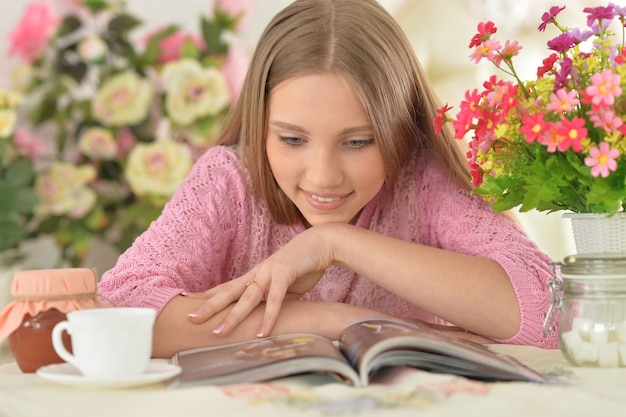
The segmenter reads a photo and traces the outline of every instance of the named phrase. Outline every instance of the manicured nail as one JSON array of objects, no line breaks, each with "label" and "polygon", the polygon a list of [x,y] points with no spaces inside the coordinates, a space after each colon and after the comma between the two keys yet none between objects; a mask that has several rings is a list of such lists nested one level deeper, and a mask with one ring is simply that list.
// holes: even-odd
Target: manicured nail
[{"label": "manicured nail", "polygon": [[187,292],[183,291],[179,293],[181,294],[179,295],[183,296],[187,296],[189,294]]},{"label": "manicured nail", "polygon": [[225,326],[225,325],[223,322],[221,325],[214,329],[212,333],[218,335],[224,330]]},{"label": "manicured nail", "polygon": [[196,318],[200,316],[196,313],[190,313],[186,316],[190,318]]},{"label": "manicured nail", "polygon": [[265,336],[265,328],[263,327],[260,329],[259,330],[256,335],[259,338],[261,338]]}]

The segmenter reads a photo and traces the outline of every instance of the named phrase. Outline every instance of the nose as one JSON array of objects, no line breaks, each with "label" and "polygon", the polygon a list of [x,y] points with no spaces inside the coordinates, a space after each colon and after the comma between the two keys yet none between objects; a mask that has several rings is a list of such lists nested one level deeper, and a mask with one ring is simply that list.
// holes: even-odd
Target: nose
[{"label": "nose", "polygon": [[309,183],[320,190],[329,189],[336,187],[342,184],[344,176],[343,171],[343,164],[337,150],[322,147],[314,150],[307,159],[306,176]]}]

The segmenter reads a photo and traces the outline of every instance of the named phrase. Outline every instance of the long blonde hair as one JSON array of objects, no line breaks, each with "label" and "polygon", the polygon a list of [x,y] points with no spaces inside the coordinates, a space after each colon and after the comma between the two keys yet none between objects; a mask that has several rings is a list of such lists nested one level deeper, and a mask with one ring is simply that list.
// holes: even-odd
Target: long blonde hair
[{"label": "long blonde hair", "polygon": [[434,125],[436,110],[440,105],[406,36],[392,16],[375,0],[297,0],[276,15],[261,35],[251,61],[240,95],[224,128],[217,141],[218,145],[240,144],[243,168],[249,172],[251,191],[265,200],[274,219],[282,223],[293,223],[300,218],[295,206],[280,189],[274,180],[265,149],[268,114],[267,102],[272,89],[282,81],[305,74],[334,72],[340,74],[354,86],[367,113],[384,160],[388,183],[395,179],[408,159],[423,151],[435,158],[451,179],[467,190],[472,186],[461,144],[454,138],[451,130],[446,127],[441,134],[435,134]]}]

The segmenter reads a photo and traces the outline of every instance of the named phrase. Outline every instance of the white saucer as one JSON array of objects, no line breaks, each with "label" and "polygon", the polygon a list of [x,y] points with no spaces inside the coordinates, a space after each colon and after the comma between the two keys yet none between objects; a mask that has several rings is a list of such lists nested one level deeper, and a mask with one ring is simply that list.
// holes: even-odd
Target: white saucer
[{"label": "white saucer", "polygon": [[47,365],[38,369],[35,374],[47,380],[63,384],[86,388],[122,388],[145,385],[162,381],[173,377],[179,374],[182,370],[179,366],[171,364],[159,362],[150,362],[145,372],[140,375],[118,378],[106,378],[88,377],[84,375],[75,367],[67,363]]}]

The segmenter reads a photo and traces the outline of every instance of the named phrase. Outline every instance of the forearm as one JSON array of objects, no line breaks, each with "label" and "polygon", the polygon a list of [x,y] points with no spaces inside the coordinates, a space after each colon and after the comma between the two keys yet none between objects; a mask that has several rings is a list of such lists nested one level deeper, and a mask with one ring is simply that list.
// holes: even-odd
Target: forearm
[{"label": "forearm", "polygon": [[517,332],[521,321],[518,302],[509,278],[499,264],[489,259],[461,254],[403,241],[348,225],[333,225],[326,229],[326,238],[333,251],[332,256],[336,263],[352,270],[384,288],[406,299],[413,304],[474,333],[496,338],[509,338]]},{"label": "forearm", "polygon": [[[231,343],[255,338],[262,319],[264,304],[260,304],[239,326],[226,336],[213,334],[213,330],[220,324],[230,309],[228,308],[202,323],[193,323],[187,315],[197,309],[205,301],[201,299],[193,299],[180,296],[176,296],[165,306],[157,317],[154,329],[153,356],[165,358],[171,357],[180,350]],[[371,310],[346,304],[326,302],[291,301],[283,304],[279,318],[271,335],[302,332],[318,334],[333,340],[337,339],[341,330],[354,321],[361,318],[375,316],[384,316],[384,314]]]}]

